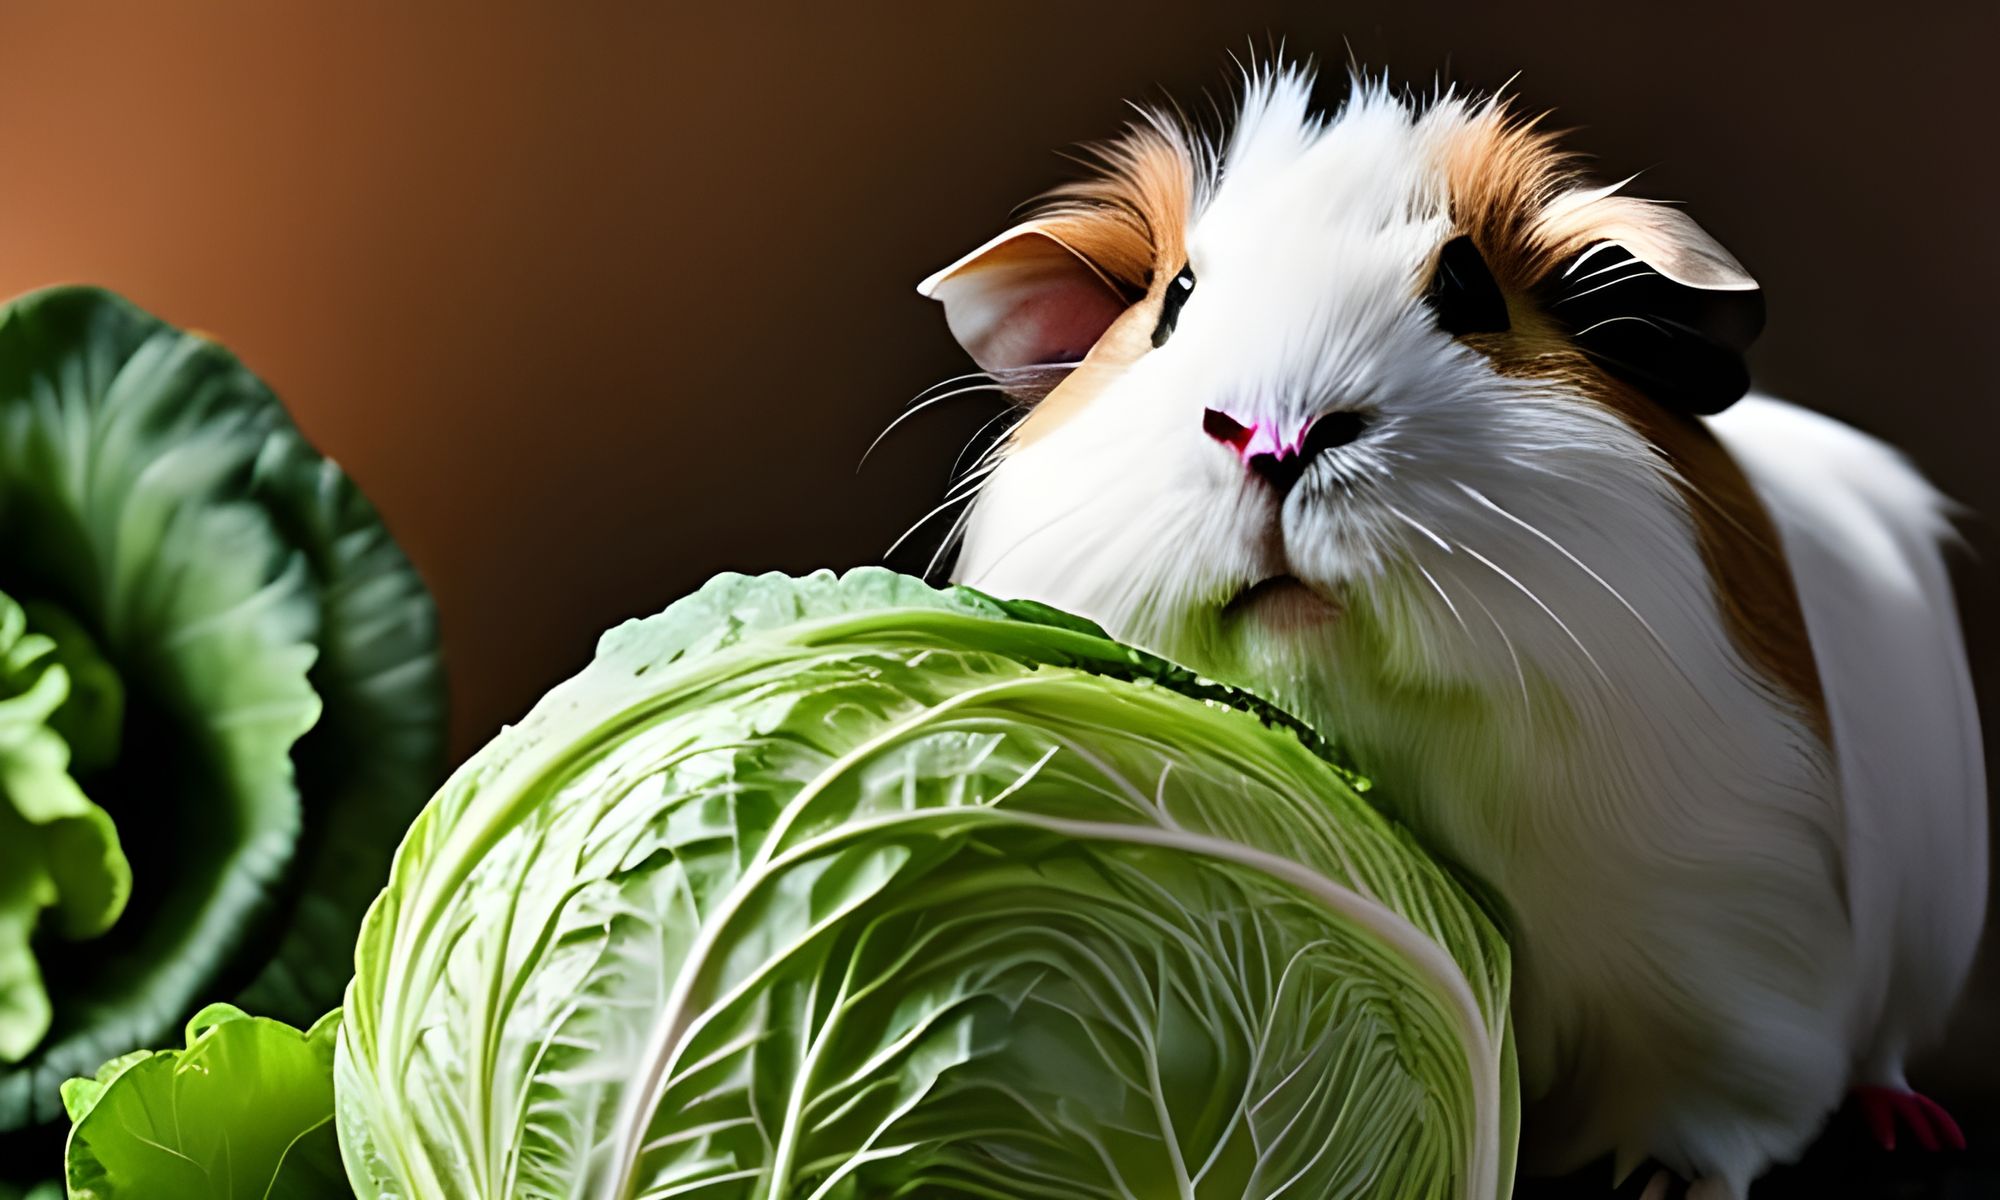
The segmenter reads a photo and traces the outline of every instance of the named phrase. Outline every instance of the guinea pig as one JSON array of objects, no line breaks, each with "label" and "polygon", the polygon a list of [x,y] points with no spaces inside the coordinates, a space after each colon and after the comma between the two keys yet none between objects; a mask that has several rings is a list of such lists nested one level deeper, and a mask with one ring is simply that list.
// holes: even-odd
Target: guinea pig
[{"label": "guinea pig", "polygon": [[1740,1196],[1769,1165],[1797,1157],[1851,1090],[1884,1140],[1958,1143],[1950,1117],[1906,1085],[1905,1058],[1939,1032],[1966,975],[1984,913],[1987,816],[1978,718],[1945,566],[1948,506],[1896,451],[1834,420],[1749,391],[1743,354],[1764,323],[1759,284],[1683,211],[1589,184],[1556,139],[1497,100],[1404,97],[1361,79],[1335,112],[1315,113],[1306,72],[1283,66],[1251,71],[1230,132],[1212,140],[1157,112],[1098,150],[1100,173],[1052,192],[1020,222],[922,283],[973,360],[1031,405],[977,474],[954,578],[990,593],[1038,600],[1090,616],[1116,635],[1271,698],[1340,742],[1395,814],[1497,892],[1513,937],[1525,1167],[1561,1173],[1611,1154],[1621,1177],[1649,1159],[1693,1182],[1693,1196]]}]

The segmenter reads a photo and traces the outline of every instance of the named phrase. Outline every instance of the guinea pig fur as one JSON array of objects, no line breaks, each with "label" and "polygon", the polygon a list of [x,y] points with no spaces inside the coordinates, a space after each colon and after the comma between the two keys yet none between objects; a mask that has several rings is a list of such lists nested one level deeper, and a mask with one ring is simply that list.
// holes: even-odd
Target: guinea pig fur
[{"label": "guinea pig fur", "polygon": [[979,366],[1034,400],[977,475],[955,577],[980,589],[1081,611],[1124,638],[1266,695],[1337,737],[1400,819],[1498,891],[1516,948],[1514,1006],[1530,1168],[1564,1171],[1611,1153],[1624,1171],[1650,1158],[1695,1181],[1695,1196],[1739,1196],[1769,1164],[1797,1156],[1853,1086],[1902,1091],[1905,1056],[1938,1033],[1968,970],[1986,895],[1985,783],[1977,716],[1940,543],[1950,536],[1942,499],[1895,451],[1849,427],[1748,390],[1742,354],[1763,323],[1762,294],[1744,267],[1679,210],[1587,184],[1553,137],[1498,103],[1443,94],[1416,101],[1360,79],[1336,112],[1315,114],[1300,69],[1252,71],[1230,133],[1212,141],[1157,113],[1100,149],[1101,173],[1052,193],[1020,223],[921,284]]}]

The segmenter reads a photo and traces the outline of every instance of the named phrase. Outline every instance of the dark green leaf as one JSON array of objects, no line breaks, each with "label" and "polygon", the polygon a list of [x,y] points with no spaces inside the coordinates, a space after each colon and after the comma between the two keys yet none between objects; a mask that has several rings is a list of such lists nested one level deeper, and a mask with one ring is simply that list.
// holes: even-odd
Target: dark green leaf
[{"label": "dark green leaf", "polygon": [[[0,589],[23,603],[73,672],[73,703],[53,724],[79,741],[71,773],[108,818],[131,859],[131,902],[118,922],[93,942],[53,943],[49,921],[31,932],[52,1010],[46,1034],[13,1066],[0,1064],[0,1133],[57,1117],[59,1082],[133,1049],[160,1045],[202,1000],[234,995],[288,1021],[303,1022],[339,1001],[359,914],[383,877],[397,834],[440,775],[443,700],[432,609],[416,576],[351,483],[303,441],[274,395],[229,352],[96,289],[64,288],[33,294],[0,309]],[[0,1140],[0,1164],[43,1152],[29,1143]]]}]

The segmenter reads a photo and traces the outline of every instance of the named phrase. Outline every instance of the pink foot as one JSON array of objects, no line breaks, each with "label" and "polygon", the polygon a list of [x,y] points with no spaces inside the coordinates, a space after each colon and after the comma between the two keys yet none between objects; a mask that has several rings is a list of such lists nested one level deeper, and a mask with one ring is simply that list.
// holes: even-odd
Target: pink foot
[{"label": "pink foot", "polygon": [[1854,1087],[1852,1094],[1873,1136],[1886,1151],[1896,1149],[1898,1125],[1907,1128],[1925,1151],[1935,1151],[1945,1148],[1965,1150],[1966,1141],[1958,1125],[1944,1108],[1920,1093],[1900,1088],[1865,1085]]}]

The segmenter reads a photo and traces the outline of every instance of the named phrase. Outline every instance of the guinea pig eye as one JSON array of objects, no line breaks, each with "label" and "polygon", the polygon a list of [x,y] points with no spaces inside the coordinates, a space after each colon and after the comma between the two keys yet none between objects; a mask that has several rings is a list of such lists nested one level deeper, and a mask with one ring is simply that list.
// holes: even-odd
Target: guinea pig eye
[{"label": "guinea pig eye", "polygon": [[1476,332],[1502,332],[1511,328],[1505,298],[1470,235],[1461,235],[1447,242],[1440,252],[1435,273],[1425,295],[1425,301],[1433,311],[1441,328],[1453,337]]},{"label": "guinea pig eye", "polygon": [[1175,329],[1182,308],[1195,286],[1195,278],[1190,266],[1185,264],[1167,285],[1162,301],[1160,316],[1150,342],[1156,348],[1164,345]]}]

